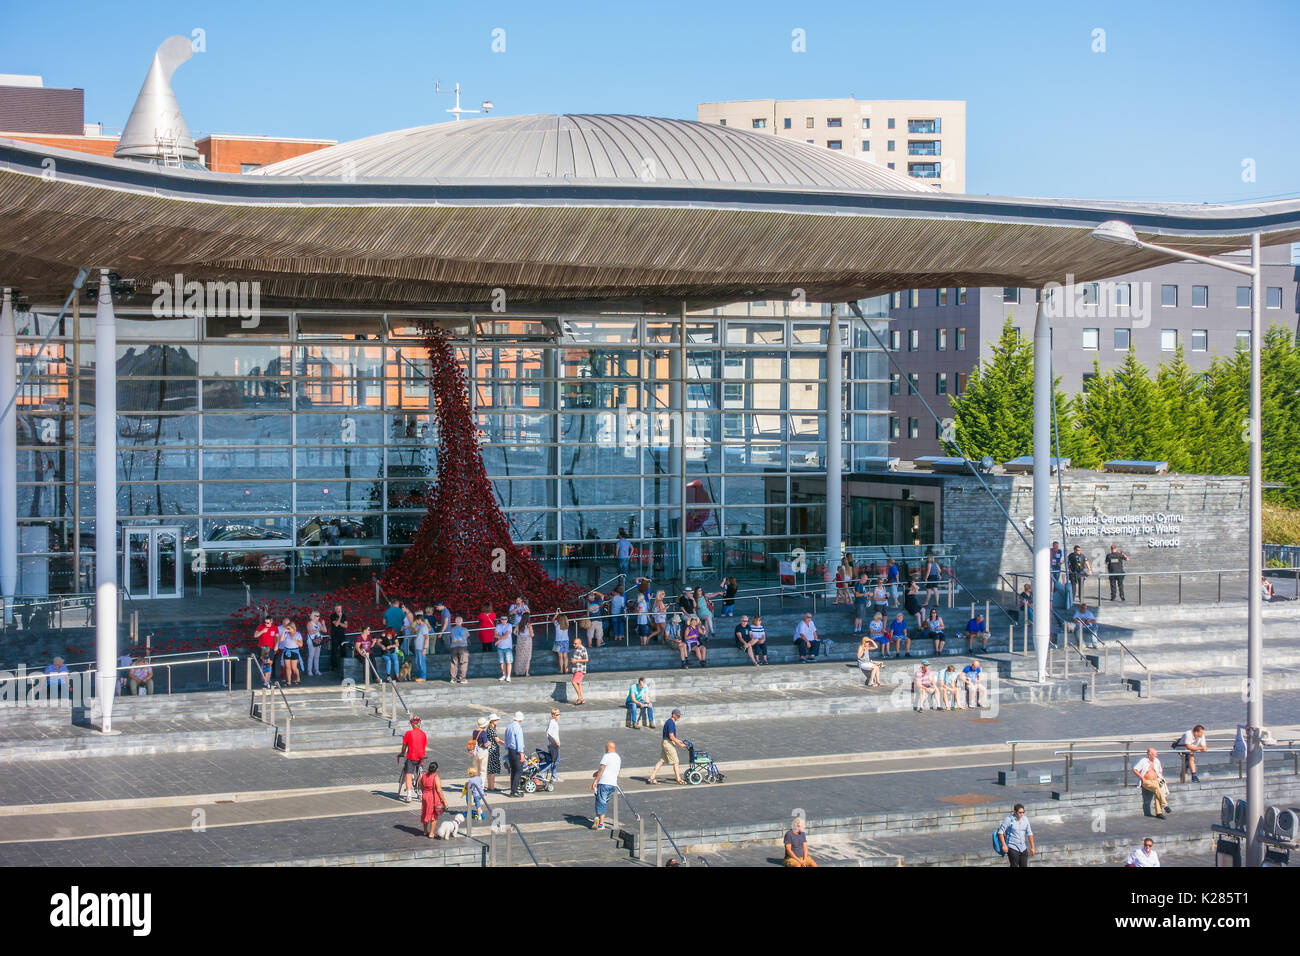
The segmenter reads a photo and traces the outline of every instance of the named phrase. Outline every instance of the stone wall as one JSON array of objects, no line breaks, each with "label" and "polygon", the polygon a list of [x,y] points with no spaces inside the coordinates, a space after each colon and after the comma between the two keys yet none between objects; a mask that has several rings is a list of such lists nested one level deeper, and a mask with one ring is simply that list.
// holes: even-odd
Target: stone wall
[{"label": "stone wall", "polygon": [[[1062,536],[1060,500],[1055,476],[1052,483],[1053,539],[1063,541],[1070,548],[1079,543],[1097,573],[1104,573],[1103,557],[1113,543],[1129,554],[1128,573],[1244,568],[1247,560],[1248,491],[1245,477],[1189,475],[1148,476],[1067,469],[1061,479],[1066,521]],[[987,475],[984,481],[1014,521],[1013,528],[973,476],[945,477],[942,501],[941,539],[961,548],[955,572],[968,587],[996,588],[998,573],[1030,572],[1033,558],[1015,528],[1032,542],[1032,475]]]}]

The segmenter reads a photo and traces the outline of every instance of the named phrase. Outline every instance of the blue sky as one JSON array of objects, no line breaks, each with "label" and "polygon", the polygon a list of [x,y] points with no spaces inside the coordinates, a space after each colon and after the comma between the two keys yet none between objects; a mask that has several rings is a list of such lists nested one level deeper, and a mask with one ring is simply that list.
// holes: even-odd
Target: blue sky
[{"label": "blue sky", "polygon": [[[47,85],[85,88],[87,120],[121,129],[156,46],[168,36],[203,29],[207,50],[180,68],[173,83],[191,130],[347,139],[446,119],[450,97],[434,97],[433,80],[462,83],[467,107],[491,98],[500,114],[543,112],[623,112],[694,118],[700,101],[770,97],[942,98],[967,100],[968,191],[975,193],[1219,202],[1300,195],[1300,70],[1295,66],[1300,7],[1296,0],[1265,2],[932,2],[924,4],[727,2],[439,4],[428,2],[338,2],[102,3],[5,1],[0,17],[0,72],[42,74]],[[807,53],[791,52],[791,32],[805,30]],[[505,53],[492,53],[492,30],[505,30]],[[1243,182],[1242,162],[1254,159],[1255,182]],[[1105,52],[1092,51],[1097,28],[1105,31]]]}]

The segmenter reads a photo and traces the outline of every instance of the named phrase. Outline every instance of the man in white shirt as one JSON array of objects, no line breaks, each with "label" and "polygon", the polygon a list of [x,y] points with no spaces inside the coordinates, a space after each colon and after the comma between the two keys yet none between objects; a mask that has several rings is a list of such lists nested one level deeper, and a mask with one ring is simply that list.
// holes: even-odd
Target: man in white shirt
[{"label": "man in white shirt", "polygon": [[1167,788],[1163,775],[1163,768],[1154,748],[1149,748],[1144,757],[1137,761],[1131,771],[1139,778],[1141,790],[1151,795],[1152,806],[1157,818],[1164,819],[1166,814],[1172,812],[1167,801]]},{"label": "man in white shirt", "polygon": [[1183,759],[1186,770],[1190,774],[1192,782],[1200,782],[1197,770],[1196,754],[1208,751],[1208,747],[1205,737],[1205,728],[1199,724],[1183,735],[1175,746],[1184,750]]},{"label": "man in white shirt", "polygon": [[605,744],[605,752],[593,777],[592,790],[595,795],[595,818],[591,829],[602,829],[605,825],[605,815],[609,801],[616,798],[618,786],[618,777],[621,767],[621,757],[617,754],[615,743],[611,740]]},{"label": "man in white shirt", "polygon": [[1154,849],[1154,840],[1148,837],[1143,842],[1142,847],[1131,852],[1124,866],[1129,867],[1160,867],[1160,861],[1158,855]]},{"label": "man in white shirt", "polygon": [[803,619],[797,626],[794,637],[794,642],[798,645],[800,662],[804,663],[815,660],[817,652],[816,644],[818,640],[817,628],[810,613],[805,613]]},{"label": "man in white shirt", "polygon": [[1086,603],[1082,603],[1077,607],[1073,621],[1079,628],[1080,637],[1088,647],[1096,647],[1098,638],[1097,631],[1097,618],[1095,614]]}]

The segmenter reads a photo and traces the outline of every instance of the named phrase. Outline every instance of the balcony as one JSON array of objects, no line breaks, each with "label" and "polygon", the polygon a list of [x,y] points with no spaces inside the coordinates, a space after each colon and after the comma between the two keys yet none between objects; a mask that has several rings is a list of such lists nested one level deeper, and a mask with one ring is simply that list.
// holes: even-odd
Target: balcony
[{"label": "balcony", "polygon": [[908,120],[908,132],[914,134],[938,134],[941,130],[941,124],[940,119],[934,119]]},{"label": "balcony", "polygon": [[937,140],[932,141],[908,141],[908,154],[918,156],[936,156],[941,155],[941,142]]}]

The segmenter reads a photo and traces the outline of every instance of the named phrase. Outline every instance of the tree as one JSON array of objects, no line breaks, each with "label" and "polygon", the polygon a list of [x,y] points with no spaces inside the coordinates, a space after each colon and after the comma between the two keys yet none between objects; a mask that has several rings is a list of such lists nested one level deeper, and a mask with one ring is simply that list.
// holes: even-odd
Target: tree
[{"label": "tree", "polygon": [[[976,459],[986,455],[1001,463],[1033,452],[1033,348],[1031,342],[1022,340],[1009,314],[989,359],[972,373],[965,395],[950,398],[954,413],[954,436],[959,447],[968,457]],[[1087,467],[1093,457],[1074,431],[1075,407],[1057,387],[1059,379],[1053,382],[1061,456],[1079,460],[1072,462]]]},{"label": "tree", "polygon": [[1148,369],[1138,361],[1134,350],[1130,348],[1122,364],[1103,375],[1099,371],[1085,394],[1082,409],[1082,424],[1090,446],[1102,461],[1116,459],[1143,460],[1165,460],[1172,444],[1164,395],[1148,374]]},{"label": "tree", "polygon": [[1168,439],[1164,453],[1171,471],[1187,473],[1201,470],[1201,463],[1204,457],[1207,434],[1210,426],[1206,386],[1201,375],[1192,370],[1186,361],[1181,343],[1171,364],[1161,364],[1155,383],[1164,403],[1168,422]]}]

